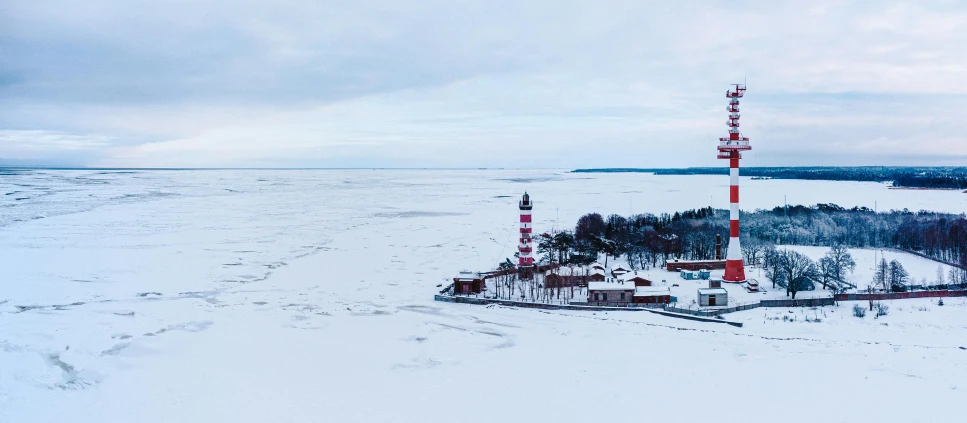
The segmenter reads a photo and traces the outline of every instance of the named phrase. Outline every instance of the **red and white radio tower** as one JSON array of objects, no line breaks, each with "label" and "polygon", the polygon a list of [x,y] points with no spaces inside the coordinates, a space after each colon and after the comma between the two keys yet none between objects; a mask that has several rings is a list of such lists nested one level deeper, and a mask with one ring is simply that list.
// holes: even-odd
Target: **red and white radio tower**
[{"label": "red and white radio tower", "polygon": [[519,256],[519,263],[518,265],[521,270],[528,271],[533,267],[532,246],[532,228],[531,223],[532,219],[531,212],[533,205],[528,194],[525,192],[519,204],[520,214],[520,233]]},{"label": "red and white radio tower", "polygon": [[739,99],[743,97],[746,88],[745,84],[731,84],[735,87],[726,93],[729,103],[727,109],[729,116],[727,123],[729,127],[729,137],[721,138],[718,147],[718,158],[730,160],[730,237],[727,249],[725,274],[723,280],[727,282],[741,283],[746,281],[740,244],[739,215],[739,161],[741,157],[741,151],[751,150],[748,137],[741,137],[739,126]]}]

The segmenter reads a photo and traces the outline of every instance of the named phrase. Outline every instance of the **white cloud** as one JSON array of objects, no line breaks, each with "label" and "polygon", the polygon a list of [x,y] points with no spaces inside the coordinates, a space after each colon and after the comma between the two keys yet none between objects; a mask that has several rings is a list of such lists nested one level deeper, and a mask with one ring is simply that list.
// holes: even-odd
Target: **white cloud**
[{"label": "white cloud", "polygon": [[100,135],[75,134],[55,131],[39,130],[0,130],[0,145],[8,157],[25,158],[34,153],[90,151],[110,146],[112,138]]},{"label": "white cloud", "polygon": [[[743,129],[756,147],[748,157],[760,165],[808,164],[789,159],[817,139],[824,139],[824,148],[860,165],[876,159],[862,149],[903,151],[913,165],[933,160],[939,152],[964,152],[962,113],[967,102],[967,11],[956,4],[813,2],[807,10],[794,3],[581,2],[576,3],[412,2],[401,3],[253,2],[201,2],[145,5],[99,0],[80,11],[23,2],[10,6],[10,24],[0,34],[10,41],[9,78],[0,73],[1,128],[83,135],[101,143],[85,146],[87,164],[138,166],[404,166],[533,166],[538,167],[715,165],[713,141],[725,133],[724,92],[728,84],[749,76],[750,90],[743,106]],[[48,158],[68,148],[42,141],[32,150],[0,143],[0,156],[32,154]]]}]

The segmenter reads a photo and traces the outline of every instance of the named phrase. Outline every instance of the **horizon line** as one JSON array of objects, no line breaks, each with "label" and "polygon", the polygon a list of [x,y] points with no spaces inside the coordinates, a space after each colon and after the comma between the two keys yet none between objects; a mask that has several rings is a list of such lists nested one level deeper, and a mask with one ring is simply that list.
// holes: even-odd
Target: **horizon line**
[{"label": "horizon line", "polygon": [[[660,167],[590,167],[586,168],[552,167],[459,167],[452,168],[446,167],[98,167],[76,166],[41,166],[0,165],[0,170],[90,170],[113,171],[134,171],[163,170],[172,171],[195,170],[558,170],[581,171],[606,170],[645,170],[700,169],[718,168],[714,166]],[[858,168],[935,168],[939,169],[962,168],[967,166],[941,166],[903,165],[863,165],[841,166],[817,165],[799,165],[795,166],[749,166],[744,169],[767,168]]]}]

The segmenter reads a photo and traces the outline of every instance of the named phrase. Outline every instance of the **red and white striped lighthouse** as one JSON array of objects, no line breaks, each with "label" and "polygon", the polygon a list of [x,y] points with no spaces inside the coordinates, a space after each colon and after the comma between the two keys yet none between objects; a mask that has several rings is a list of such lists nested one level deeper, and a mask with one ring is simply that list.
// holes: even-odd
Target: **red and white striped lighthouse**
[{"label": "red and white striped lighthouse", "polygon": [[519,268],[524,268],[528,269],[533,266],[532,247],[532,219],[531,212],[533,205],[528,194],[525,192],[519,204],[520,214],[520,233],[519,256]]},{"label": "red and white striped lighthouse", "polygon": [[722,279],[727,282],[741,283],[746,281],[740,244],[739,213],[739,161],[741,157],[741,151],[751,150],[748,137],[741,137],[739,126],[739,99],[743,97],[746,88],[745,84],[733,84],[734,88],[726,92],[726,96],[729,100],[729,104],[726,109],[729,113],[727,124],[729,128],[729,137],[721,138],[718,147],[718,159],[728,159],[730,163],[730,218],[729,233],[730,237],[727,249],[725,273]]}]

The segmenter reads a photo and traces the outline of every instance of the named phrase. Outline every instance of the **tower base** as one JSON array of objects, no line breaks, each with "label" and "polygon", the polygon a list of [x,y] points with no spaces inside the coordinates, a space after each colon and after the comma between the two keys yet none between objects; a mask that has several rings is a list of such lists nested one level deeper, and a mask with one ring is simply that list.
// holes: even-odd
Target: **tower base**
[{"label": "tower base", "polygon": [[726,264],[725,273],[723,277],[723,282],[734,283],[743,283],[747,280],[744,271],[743,260],[726,260]]}]

